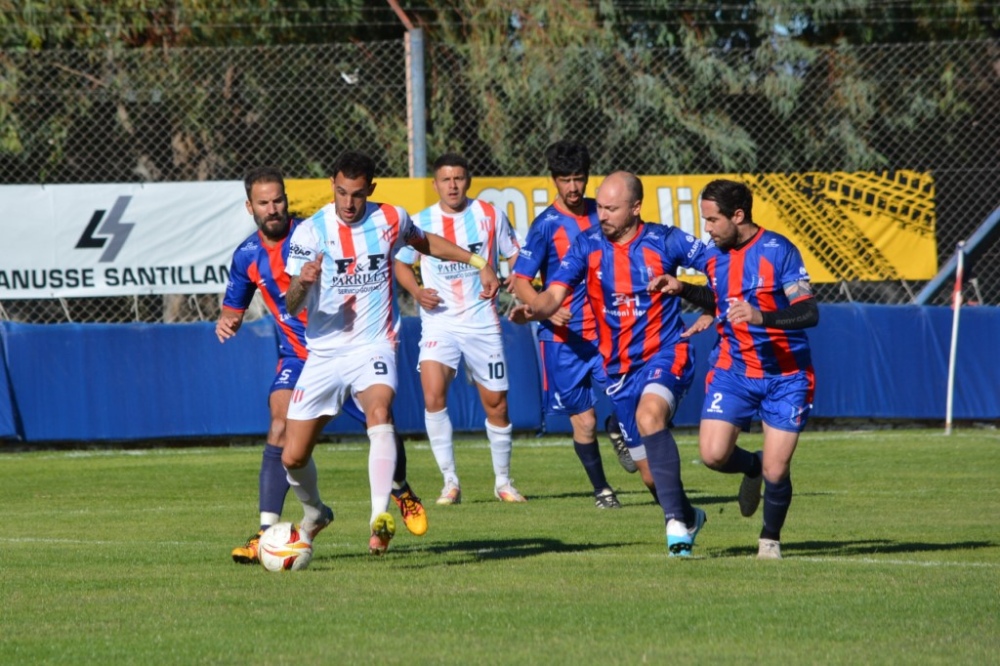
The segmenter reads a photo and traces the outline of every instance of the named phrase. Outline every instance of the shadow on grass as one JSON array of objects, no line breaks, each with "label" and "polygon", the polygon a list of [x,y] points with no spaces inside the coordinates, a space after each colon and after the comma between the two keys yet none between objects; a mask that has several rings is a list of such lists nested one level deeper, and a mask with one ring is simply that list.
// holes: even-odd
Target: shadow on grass
[{"label": "shadow on grass", "polygon": [[[625,507],[641,505],[655,505],[653,497],[645,487],[640,486],[639,488],[625,490],[615,489],[616,494]],[[593,503],[594,494],[587,492],[571,492],[569,493],[542,493],[529,495],[527,500],[544,500],[581,499]],[[701,507],[708,505],[731,503],[735,502],[734,496],[697,496],[699,491],[695,489],[685,489],[693,505]],[[487,500],[473,500],[477,501],[490,502]],[[625,503],[625,498],[629,499]]]},{"label": "shadow on grass", "polygon": [[[437,557],[424,564],[407,561],[397,560],[397,564],[402,564],[403,568],[423,568],[427,566],[434,566],[464,564],[510,559],[521,559],[546,554],[571,554],[638,545],[638,543],[566,543],[557,539],[541,538],[521,538],[517,539],[488,539],[445,542],[425,545],[402,545],[397,548],[392,548],[386,557],[390,558],[395,554],[399,556],[427,555],[444,556],[444,559]],[[358,553],[345,556],[349,558],[373,559],[371,555]],[[343,554],[328,559],[339,560],[344,559]],[[329,558],[317,558],[318,561]]]},{"label": "shadow on grass", "polygon": [[[883,539],[838,542],[832,541],[781,542],[782,554],[792,554],[800,556],[865,556],[891,554],[960,551],[999,547],[999,543],[984,541],[972,541],[941,543],[900,542]],[[750,546],[729,548],[718,552],[717,556],[745,556],[752,553]]]}]

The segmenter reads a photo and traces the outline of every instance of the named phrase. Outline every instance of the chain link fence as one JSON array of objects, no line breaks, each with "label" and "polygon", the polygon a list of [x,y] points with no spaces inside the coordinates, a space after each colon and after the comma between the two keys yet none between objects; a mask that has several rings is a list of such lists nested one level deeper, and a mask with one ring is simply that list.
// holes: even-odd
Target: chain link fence
[{"label": "chain link fence", "polygon": [[[641,174],[867,172],[879,175],[855,186],[851,196],[871,203],[889,192],[896,169],[930,172],[934,178],[936,237],[941,266],[1000,202],[1000,41],[989,41],[844,47],[796,51],[683,49],[562,49],[558,52],[428,45],[426,56],[428,152],[431,159],[447,149],[465,153],[477,176],[545,175],[544,148],[555,139],[576,137],[590,145],[595,175],[624,168]],[[279,164],[290,178],[324,177],[341,150],[360,147],[375,156],[381,176],[408,176],[405,51],[403,41],[248,48],[203,48],[163,50],[0,52],[0,177],[4,183],[148,182],[240,179],[248,166]],[[220,295],[0,301],[0,318],[32,322],[213,321],[219,313]],[[838,283],[816,285],[822,302],[908,303],[924,284],[897,280],[858,283],[846,276]],[[1000,244],[996,243],[977,261],[965,299],[1000,305]]]}]

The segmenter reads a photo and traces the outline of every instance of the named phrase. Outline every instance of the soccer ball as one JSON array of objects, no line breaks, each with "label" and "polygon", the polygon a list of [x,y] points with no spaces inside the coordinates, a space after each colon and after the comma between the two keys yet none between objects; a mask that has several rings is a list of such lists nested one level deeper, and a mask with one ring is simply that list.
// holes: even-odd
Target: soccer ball
[{"label": "soccer ball", "polygon": [[313,553],[312,545],[305,533],[301,532],[299,527],[289,522],[281,522],[268,527],[261,536],[258,545],[258,552],[259,560],[265,569],[276,572],[281,571],[294,571],[306,569],[311,561]]}]

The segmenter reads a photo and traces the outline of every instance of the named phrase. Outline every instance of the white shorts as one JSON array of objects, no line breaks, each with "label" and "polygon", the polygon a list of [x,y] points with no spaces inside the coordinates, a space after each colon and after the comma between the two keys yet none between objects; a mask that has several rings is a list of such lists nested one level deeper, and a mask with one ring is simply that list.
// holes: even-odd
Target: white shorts
[{"label": "white shorts", "polygon": [[419,362],[436,361],[456,371],[463,355],[469,379],[489,390],[496,392],[507,391],[509,387],[506,362],[502,340],[502,334],[498,328],[447,330],[436,326],[423,328],[420,345]]},{"label": "white shorts", "polygon": [[354,396],[375,384],[388,385],[395,392],[397,388],[397,372],[394,346],[388,342],[352,348],[349,354],[330,356],[309,355],[293,392],[287,415],[290,420],[309,420],[325,416],[336,416],[340,411],[345,400]]}]

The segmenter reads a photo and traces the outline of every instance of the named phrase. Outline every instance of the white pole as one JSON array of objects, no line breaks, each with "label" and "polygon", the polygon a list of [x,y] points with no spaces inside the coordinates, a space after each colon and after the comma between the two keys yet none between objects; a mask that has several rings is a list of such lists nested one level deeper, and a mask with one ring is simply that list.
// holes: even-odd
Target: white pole
[{"label": "white pole", "polygon": [[957,262],[955,284],[953,294],[953,317],[948,369],[945,435],[950,435],[952,431],[953,417],[954,383],[960,312],[962,301],[962,288],[964,265],[964,241],[960,241],[957,245]]}]

